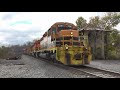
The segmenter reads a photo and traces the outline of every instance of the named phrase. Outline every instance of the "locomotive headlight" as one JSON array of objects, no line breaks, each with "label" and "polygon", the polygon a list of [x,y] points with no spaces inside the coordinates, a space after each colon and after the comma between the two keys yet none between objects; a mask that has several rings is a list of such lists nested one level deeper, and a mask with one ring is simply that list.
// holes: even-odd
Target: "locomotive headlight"
[{"label": "locomotive headlight", "polygon": [[68,49],[68,47],[65,48]]},{"label": "locomotive headlight", "polygon": [[65,45],[65,49],[68,49],[68,45],[66,43]]},{"label": "locomotive headlight", "polygon": [[73,37],[73,35],[70,36]]},{"label": "locomotive headlight", "polygon": [[73,34],[73,32],[70,33]]}]

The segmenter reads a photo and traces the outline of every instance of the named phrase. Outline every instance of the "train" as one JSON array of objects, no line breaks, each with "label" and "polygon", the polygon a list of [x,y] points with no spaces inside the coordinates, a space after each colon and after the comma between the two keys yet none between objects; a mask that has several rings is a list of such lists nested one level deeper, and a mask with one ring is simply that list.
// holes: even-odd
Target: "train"
[{"label": "train", "polygon": [[45,58],[56,63],[57,62],[59,62],[65,65],[81,65],[90,64],[92,57],[91,48],[88,43],[88,36],[85,36],[83,32],[76,28],[78,27],[73,24],[68,22],[56,22],[46,31],[40,39],[35,41],[32,46],[26,48],[25,50],[25,54],[33,56],[37,58]]}]

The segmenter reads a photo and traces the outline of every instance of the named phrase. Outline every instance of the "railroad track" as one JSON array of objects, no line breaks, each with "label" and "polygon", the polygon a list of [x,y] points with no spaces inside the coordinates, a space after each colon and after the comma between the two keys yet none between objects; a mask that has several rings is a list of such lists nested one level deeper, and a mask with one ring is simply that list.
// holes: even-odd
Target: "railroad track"
[{"label": "railroad track", "polygon": [[[120,78],[120,73],[106,70],[104,70],[92,67],[87,66],[83,65],[85,66],[66,66],[60,63],[54,63],[46,59],[42,58],[40,58],[41,60],[47,62],[60,68],[67,69],[71,71],[75,71],[77,75],[79,72],[82,72],[86,75],[88,75],[88,77],[97,78]],[[39,59],[38,57],[37,59]]]},{"label": "railroad track", "polygon": [[83,72],[89,75],[90,76],[97,78],[120,78],[120,73],[107,70],[100,69],[92,67],[87,66],[83,66],[75,67],[65,66],[61,64],[56,64],[58,63],[54,64],[55,65],[61,67],[68,68],[72,70],[75,70],[77,72]]},{"label": "railroad track", "polygon": [[87,66],[82,66],[82,68],[78,67],[73,67],[71,68],[76,68],[76,69],[89,74],[96,76],[99,78],[120,78],[120,73],[107,70],[101,69],[96,68]]}]

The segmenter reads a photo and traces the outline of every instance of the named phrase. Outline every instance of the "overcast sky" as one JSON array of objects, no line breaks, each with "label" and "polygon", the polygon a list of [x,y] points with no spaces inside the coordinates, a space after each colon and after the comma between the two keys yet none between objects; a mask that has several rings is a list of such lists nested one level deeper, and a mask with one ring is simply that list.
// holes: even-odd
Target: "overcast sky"
[{"label": "overcast sky", "polygon": [[76,25],[75,22],[76,21],[78,17],[82,16],[83,17],[89,22],[89,18],[95,16],[100,16],[104,15],[105,12],[0,12],[0,46],[3,45],[9,45],[22,44],[28,41],[32,41],[33,39],[37,39],[41,38],[45,31],[47,31],[51,25],[52,25],[56,22],[68,22],[72,23]]}]

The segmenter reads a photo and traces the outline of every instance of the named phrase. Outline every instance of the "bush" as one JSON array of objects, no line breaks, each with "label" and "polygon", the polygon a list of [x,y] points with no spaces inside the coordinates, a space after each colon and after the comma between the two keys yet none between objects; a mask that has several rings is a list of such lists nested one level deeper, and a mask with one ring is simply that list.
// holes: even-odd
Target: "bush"
[{"label": "bush", "polygon": [[120,60],[120,52],[116,52],[115,50],[113,51],[109,50],[108,53],[108,54],[107,58],[111,60]]},{"label": "bush", "polygon": [[101,52],[102,54],[102,51],[100,47],[99,46],[96,50],[95,58],[96,57],[98,59],[102,59]]}]

